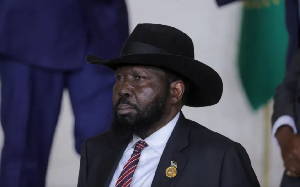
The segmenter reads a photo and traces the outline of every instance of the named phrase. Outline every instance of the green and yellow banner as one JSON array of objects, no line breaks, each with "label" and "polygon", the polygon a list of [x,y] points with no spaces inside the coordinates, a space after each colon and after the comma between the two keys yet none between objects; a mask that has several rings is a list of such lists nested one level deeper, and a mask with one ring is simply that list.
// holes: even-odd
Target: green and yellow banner
[{"label": "green and yellow banner", "polygon": [[251,105],[252,109],[256,110],[268,102],[270,98],[272,98],[278,85],[282,82],[285,70],[285,62],[288,36],[285,25],[284,4],[284,0],[247,0],[243,2],[243,13],[242,17],[240,41],[238,60],[238,67],[242,83],[248,99]]}]

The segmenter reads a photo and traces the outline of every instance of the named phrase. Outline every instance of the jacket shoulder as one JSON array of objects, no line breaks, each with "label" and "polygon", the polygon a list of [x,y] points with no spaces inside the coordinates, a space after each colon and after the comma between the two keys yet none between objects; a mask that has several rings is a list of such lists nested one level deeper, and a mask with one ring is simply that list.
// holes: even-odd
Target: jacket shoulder
[{"label": "jacket shoulder", "polygon": [[190,143],[193,144],[204,146],[203,145],[210,147],[210,149],[221,149],[225,151],[228,147],[230,145],[235,145],[239,143],[237,143],[225,136],[211,130],[201,125],[196,122],[187,119],[187,122],[191,125],[190,138]]}]

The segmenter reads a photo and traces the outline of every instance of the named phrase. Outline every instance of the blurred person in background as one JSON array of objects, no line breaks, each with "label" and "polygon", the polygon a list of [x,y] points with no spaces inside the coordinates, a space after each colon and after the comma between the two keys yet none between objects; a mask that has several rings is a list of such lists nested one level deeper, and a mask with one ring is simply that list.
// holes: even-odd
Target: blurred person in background
[{"label": "blurred person in background", "polygon": [[[300,74],[299,30],[300,16],[300,0],[286,0],[285,3],[286,27],[289,35],[289,39],[286,62],[286,74],[283,83],[277,88],[274,99],[274,112],[272,118],[272,132],[274,139],[280,147],[283,160],[286,171],[284,173],[283,178],[281,183],[281,187],[300,187],[300,181],[300,126],[299,121],[300,113],[299,102],[300,86],[299,82]],[[239,0],[216,0],[219,6],[221,6]]]},{"label": "blurred person in background", "polygon": [[111,122],[113,111],[113,107],[111,102],[112,88],[115,81],[114,72],[103,66],[93,67],[85,63],[85,54],[100,54],[104,58],[108,59],[118,55],[124,42],[128,35],[128,19],[126,6],[124,0],[46,0],[41,1],[1,0],[0,5],[0,71],[2,84],[1,89],[1,121],[4,134],[4,145],[1,160],[0,187],[45,187],[45,180],[52,141],[60,111],[63,89],[68,87],[75,120],[74,134],[76,151],[80,152],[82,143],[86,138],[107,131]]},{"label": "blurred person in background", "polygon": [[300,114],[299,101],[299,92],[300,86],[299,82],[300,76],[300,53],[299,51],[291,62],[290,67],[287,71],[284,79],[277,89],[274,98],[274,110],[272,118],[273,130],[273,136],[277,138],[274,140],[276,140],[281,149],[282,156],[286,170],[284,174],[283,179],[281,185],[283,187],[300,187],[300,138],[299,134],[300,130],[299,120]]}]

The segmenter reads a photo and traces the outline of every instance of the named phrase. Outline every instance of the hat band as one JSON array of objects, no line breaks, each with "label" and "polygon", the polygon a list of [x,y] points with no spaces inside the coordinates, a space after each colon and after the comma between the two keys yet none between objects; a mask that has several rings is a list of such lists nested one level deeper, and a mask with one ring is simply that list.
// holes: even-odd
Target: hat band
[{"label": "hat band", "polygon": [[168,53],[161,49],[151,45],[145,43],[139,42],[131,42],[125,45],[124,46],[121,53],[121,56],[125,55],[142,54],[168,54]]}]

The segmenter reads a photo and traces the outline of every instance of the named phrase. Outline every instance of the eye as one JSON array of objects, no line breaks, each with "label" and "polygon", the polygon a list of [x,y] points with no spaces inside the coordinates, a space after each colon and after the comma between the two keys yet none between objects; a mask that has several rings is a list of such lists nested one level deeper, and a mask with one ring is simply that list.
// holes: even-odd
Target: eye
[{"label": "eye", "polygon": [[121,75],[116,75],[116,79],[119,80],[123,78]]},{"label": "eye", "polygon": [[135,79],[139,80],[145,78],[145,77],[137,75],[136,77],[135,75]]}]

